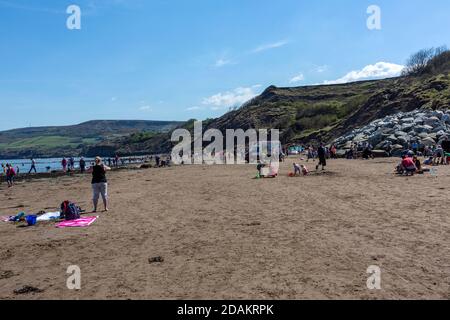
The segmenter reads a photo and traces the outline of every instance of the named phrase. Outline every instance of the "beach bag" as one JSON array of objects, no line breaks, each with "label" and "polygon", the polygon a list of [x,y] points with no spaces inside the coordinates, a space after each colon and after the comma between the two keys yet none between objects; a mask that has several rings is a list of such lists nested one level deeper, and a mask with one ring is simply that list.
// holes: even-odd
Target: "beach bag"
[{"label": "beach bag", "polygon": [[65,219],[66,220],[74,220],[79,219],[81,215],[80,216],[81,211],[80,207],[69,201],[64,201],[61,205],[61,218]]}]

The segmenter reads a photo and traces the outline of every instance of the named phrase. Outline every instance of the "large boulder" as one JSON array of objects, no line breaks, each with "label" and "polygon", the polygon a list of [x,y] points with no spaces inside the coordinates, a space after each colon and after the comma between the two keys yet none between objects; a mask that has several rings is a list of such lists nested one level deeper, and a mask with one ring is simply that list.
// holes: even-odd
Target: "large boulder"
[{"label": "large boulder", "polygon": [[446,132],[443,130],[441,130],[437,132],[436,135],[438,137],[440,137],[446,135]]},{"label": "large boulder", "polygon": [[408,132],[409,132],[414,129],[415,125],[416,124],[405,124],[401,126],[401,131]]},{"label": "large boulder", "polygon": [[379,132],[375,132],[375,133],[370,136],[369,136],[368,140],[370,144],[375,145],[376,145],[382,141],[383,139],[383,135]]},{"label": "large boulder", "polygon": [[353,140],[353,141],[358,142],[362,142],[367,141],[367,137],[366,135],[361,133],[362,134],[358,134]]},{"label": "large boulder", "polygon": [[444,112],[439,110],[436,110],[431,113],[433,117],[435,117],[439,119],[442,119],[443,115],[444,117]]},{"label": "large boulder", "polygon": [[344,158],[346,154],[347,151],[342,149],[340,149],[336,151],[336,154],[338,158]]},{"label": "large boulder", "polygon": [[391,153],[392,156],[395,157],[401,157],[404,151],[404,149],[402,148],[400,149],[392,150]]},{"label": "large boulder", "polygon": [[446,114],[443,115],[441,120],[445,123],[450,124],[450,115],[446,113]]},{"label": "large boulder", "polygon": [[423,139],[420,141],[420,145],[421,144],[425,146],[433,146],[436,142],[435,140],[430,137],[428,137]]},{"label": "large boulder", "polygon": [[435,116],[431,116],[433,117],[426,118],[424,122],[427,125],[429,125],[433,127],[438,124],[439,124],[440,120],[438,117]]},{"label": "large boulder", "polygon": [[406,132],[402,131],[397,131],[394,133],[396,137],[407,136],[408,134]]},{"label": "large boulder", "polygon": [[411,117],[409,118],[405,118],[401,119],[401,121],[399,122],[404,123],[413,123],[415,119],[416,118]]},{"label": "large boulder", "polygon": [[386,136],[386,140],[387,140],[395,144],[395,142],[396,144],[398,140],[396,136],[395,135],[391,135],[387,137]]},{"label": "large boulder", "polygon": [[404,145],[404,146],[408,144],[410,140],[409,137],[410,136],[400,136],[402,137],[398,137],[398,143]]}]

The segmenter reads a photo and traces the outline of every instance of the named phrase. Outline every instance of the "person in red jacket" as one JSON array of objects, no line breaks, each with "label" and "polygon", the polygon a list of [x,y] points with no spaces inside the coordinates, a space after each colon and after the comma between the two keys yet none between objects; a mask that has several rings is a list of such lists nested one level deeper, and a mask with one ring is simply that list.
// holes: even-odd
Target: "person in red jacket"
[{"label": "person in red jacket", "polygon": [[401,167],[403,170],[407,175],[409,174],[413,175],[417,170],[416,164],[412,158],[405,156],[402,157]]},{"label": "person in red jacket", "polygon": [[66,172],[67,170],[67,161],[65,157],[64,157],[61,162],[62,168],[63,168],[63,172]]},{"label": "person in red jacket", "polygon": [[14,177],[16,174],[16,173],[12,165],[10,164],[6,164],[6,179],[8,186],[8,188],[11,188],[14,184]]}]

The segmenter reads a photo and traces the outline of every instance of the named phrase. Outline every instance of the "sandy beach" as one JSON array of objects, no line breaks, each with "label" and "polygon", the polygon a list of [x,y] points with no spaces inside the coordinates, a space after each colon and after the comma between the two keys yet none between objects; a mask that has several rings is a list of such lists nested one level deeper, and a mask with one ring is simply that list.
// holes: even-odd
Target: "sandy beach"
[{"label": "sandy beach", "polygon": [[[281,176],[275,179],[253,179],[256,173],[255,166],[191,166],[110,172],[108,176],[111,212],[96,214],[101,217],[90,227],[79,229],[57,229],[54,222],[41,223],[33,227],[22,228],[10,223],[0,223],[0,299],[324,299],[450,299],[450,167],[438,167],[437,176],[425,175],[399,177],[392,174],[396,159],[356,160],[331,160],[327,172],[289,179],[286,174],[292,170],[292,158],[282,164]],[[84,209],[91,210],[90,175],[20,181],[13,189],[7,189],[4,183],[0,186],[0,216],[14,215],[21,211],[33,212],[54,210],[66,199],[76,202]],[[81,268],[81,290],[73,291],[66,288],[67,269],[72,264]],[[381,267],[381,290],[368,290],[366,269],[372,265]],[[32,286],[43,291],[21,295],[13,292],[25,286]],[[164,262],[150,263],[149,259],[161,256]]]}]

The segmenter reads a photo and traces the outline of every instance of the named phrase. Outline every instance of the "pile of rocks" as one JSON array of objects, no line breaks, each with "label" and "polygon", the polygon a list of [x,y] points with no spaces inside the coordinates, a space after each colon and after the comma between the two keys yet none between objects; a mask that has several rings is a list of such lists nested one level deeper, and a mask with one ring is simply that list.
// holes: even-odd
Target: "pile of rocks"
[{"label": "pile of rocks", "polygon": [[450,136],[450,111],[419,109],[414,111],[405,113],[401,112],[375,121],[364,127],[355,130],[335,140],[334,143],[338,149],[349,149],[353,146],[367,142],[373,146],[375,150],[390,150],[393,155],[411,147],[411,144],[415,142],[419,144],[419,147],[433,146],[447,140]]}]

